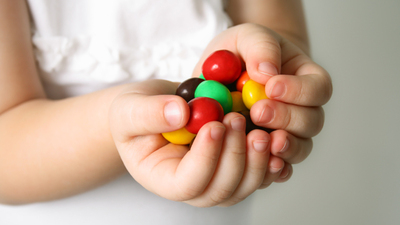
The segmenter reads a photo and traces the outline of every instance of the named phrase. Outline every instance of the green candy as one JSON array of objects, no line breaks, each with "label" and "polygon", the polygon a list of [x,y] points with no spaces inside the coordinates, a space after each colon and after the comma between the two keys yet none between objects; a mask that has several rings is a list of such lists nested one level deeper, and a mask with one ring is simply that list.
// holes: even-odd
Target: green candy
[{"label": "green candy", "polygon": [[214,99],[220,103],[224,111],[224,115],[232,111],[232,106],[233,104],[232,97],[228,88],[222,84],[216,81],[212,80],[206,80],[199,84],[195,91],[195,98],[200,97],[208,97]]},{"label": "green candy", "polygon": [[200,74],[199,78],[204,79],[202,80],[207,80],[205,79],[203,74]]}]

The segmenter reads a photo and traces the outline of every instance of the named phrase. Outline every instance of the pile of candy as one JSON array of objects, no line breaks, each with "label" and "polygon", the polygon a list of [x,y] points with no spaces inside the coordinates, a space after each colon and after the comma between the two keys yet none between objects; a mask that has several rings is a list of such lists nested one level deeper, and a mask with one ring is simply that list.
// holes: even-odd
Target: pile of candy
[{"label": "pile of candy", "polygon": [[202,126],[207,123],[213,121],[218,121],[222,122],[224,115],[230,112],[238,112],[245,116],[246,120],[246,131],[247,133],[254,129],[263,129],[269,132],[270,130],[256,126],[250,119],[249,111],[253,104],[262,99],[267,99],[264,86],[250,79],[246,71],[242,72],[242,67],[241,60],[233,53],[227,50],[219,50],[210,55],[204,62],[202,66],[202,75],[198,78],[191,78],[181,83],[176,91],[176,95],[179,95],[187,101],[190,109],[190,115],[189,120],[186,126],[179,130],[161,134],[171,143],[185,145],[191,143]]}]

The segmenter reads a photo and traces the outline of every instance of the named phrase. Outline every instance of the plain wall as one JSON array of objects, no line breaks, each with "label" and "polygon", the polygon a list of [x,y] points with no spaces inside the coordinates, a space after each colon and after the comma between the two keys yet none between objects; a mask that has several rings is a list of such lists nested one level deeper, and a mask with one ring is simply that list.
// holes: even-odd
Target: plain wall
[{"label": "plain wall", "polygon": [[351,0],[330,1],[326,0],[304,0],[314,60],[328,70],[333,80],[334,92],[332,99],[325,107],[326,121],[323,131],[315,138],[313,152],[303,163],[294,166],[294,174],[288,182],[281,184],[273,184],[269,190],[259,191],[255,195],[256,203],[254,207],[254,225],[267,224],[325,225],[354,224],[372,225],[381,224],[400,224],[400,149],[399,145],[400,135],[400,51],[400,0],[365,0],[361,1]]}]

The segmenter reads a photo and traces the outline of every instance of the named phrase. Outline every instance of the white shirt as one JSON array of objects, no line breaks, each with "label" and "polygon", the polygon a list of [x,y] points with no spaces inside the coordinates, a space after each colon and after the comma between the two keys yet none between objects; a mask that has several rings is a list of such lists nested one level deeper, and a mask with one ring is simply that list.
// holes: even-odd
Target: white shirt
[{"label": "white shirt", "polygon": [[[33,41],[41,78],[49,98],[57,99],[84,94],[117,84],[154,78],[166,79],[175,81],[184,80],[190,77],[193,69],[200,56],[202,51],[212,38],[232,24],[229,18],[224,12],[222,0],[82,0],[28,0],[33,23]],[[213,207],[209,208],[196,208],[183,203],[166,200],[146,190],[129,176],[125,175],[117,180],[99,188],[79,195],[55,201],[15,207],[0,205],[0,224],[52,224],[63,225],[94,224],[98,225],[113,224],[123,225],[127,224],[176,225],[215,224],[222,225],[249,224],[251,209],[249,200],[228,208]]]},{"label": "white shirt", "polygon": [[74,0],[28,0],[33,20],[35,54],[38,62],[41,77],[50,98],[61,98],[83,94],[121,83],[145,80],[151,78],[167,79],[173,81],[181,81],[190,77],[193,69],[202,51],[212,38],[230,25],[231,21],[223,9],[224,5],[221,0],[174,0]]}]

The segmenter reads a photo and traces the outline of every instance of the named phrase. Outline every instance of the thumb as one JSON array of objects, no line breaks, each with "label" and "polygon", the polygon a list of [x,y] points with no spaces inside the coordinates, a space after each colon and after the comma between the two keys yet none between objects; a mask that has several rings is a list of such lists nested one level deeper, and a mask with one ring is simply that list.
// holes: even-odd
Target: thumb
[{"label": "thumb", "polygon": [[275,32],[263,26],[252,24],[244,24],[241,32],[238,33],[237,40],[237,50],[239,54],[243,59],[246,65],[246,69],[250,77],[257,82],[265,85],[272,76],[280,74],[281,68],[281,46],[280,41],[282,38]]},{"label": "thumb", "polygon": [[113,105],[111,114],[112,122],[114,124],[110,124],[114,138],[118,137],[123,138],[119,141],[125,141],[135,136],[144,135],[163,133],[179,129],[186,125],[189,117],[189,106],[183,98],[173,95],[146,95],[134,93],[128,93],[119,97],[119,98]]}]

